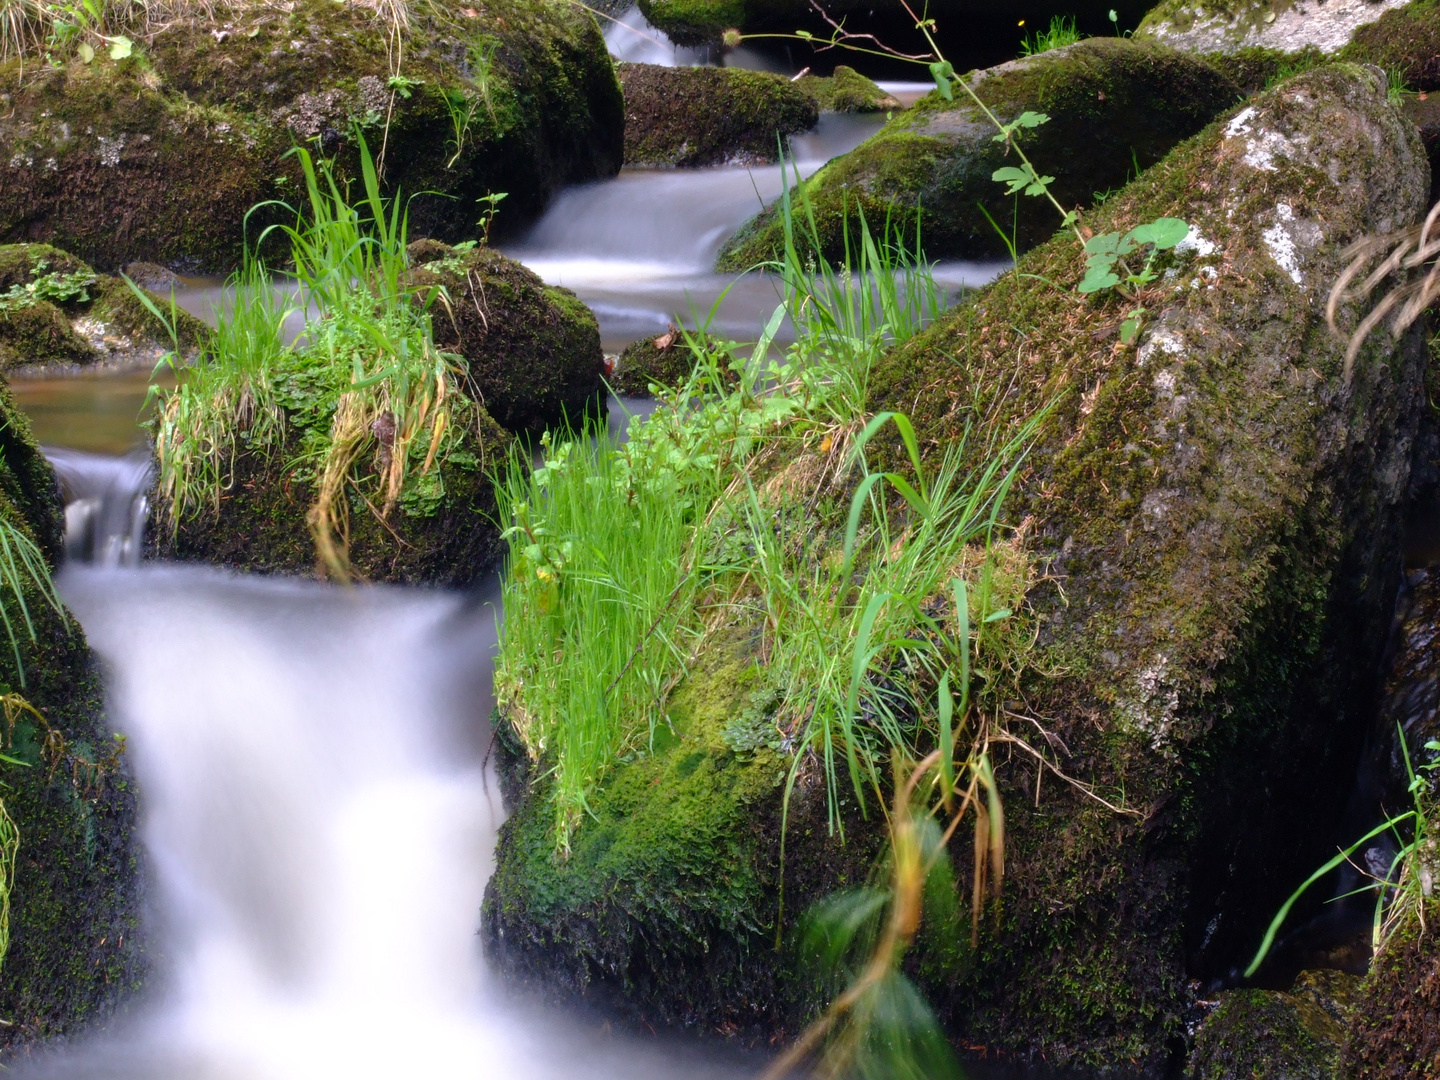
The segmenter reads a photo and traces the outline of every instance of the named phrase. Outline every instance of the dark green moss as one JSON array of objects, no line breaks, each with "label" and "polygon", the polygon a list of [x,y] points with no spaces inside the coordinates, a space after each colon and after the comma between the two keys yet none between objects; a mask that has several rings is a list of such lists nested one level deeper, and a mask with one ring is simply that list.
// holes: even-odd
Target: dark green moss
[{"label": "dark green moss", "polygon": [[431,306],[436,344],[464,356],[467,386],[500,425],[512,431],[534,431],[568,421],[574,424],[603,396],[604,360],[596,318],[568,289],[549,286],[527,268],[484,245],[459,253],[428,240],[412,245],[412,284],[423,290],[444,289],[449,301]]},{"label": "dark green moss", "polygon": [[0,367],[7,371],[22,365],[41,363],[86,363],[94,360],[96,355],[91,345],[74,331],[69,320],[59,308],[47,301],[38,301],[28,306],[0,307]]},{"label": "dark green moss", "polygon": [[1290,993],[1251,989],[1226,992],[1201,1029],[1190,1063],[1189,1080],[1256,1080],[1261,1077],[1289,1080],[1334,1080],[1341,1045],[1359,978],[1334,971],[1304,971]]},{"label": "dark green moss", "polygon": [[[1162,47],[1109,38],[1095,39],[970,75],[978,94],[1004,122],[1027,110],[1047,114],[1051,121],[1023,134],[1026,152],[1041,171],[1056,176],[1053,193],[1064,206],[1094,206],[1097,196],[1122,185],[1136,169],[1148,167],[1240,97],[1239,87],[1202,60]],[[802,185],[815,214],[822,252],[832,260],[843,254],[845,211],[862,207],[873,229],[888,214],[911,233],[918,218],[928,256],[999,257],[1008,254],[1007,237],[1023,251],[1054,233],[1060,217],[1042,198],[1022,198],[1017,204],[991,176],[996,169],[1012,162],[988,121],[960,94],[950,103],[933,93],[891,120],[878,135],[825,167]],[[772,206],[741,229],[718,257],[721,270],[736,271],[776,255],[782,234]]]},{"label": "dark green moss", "polygon": [[666,67],[644,64],[621,64],[616,66],[626,100],[625,163],[629,166],[664,166],[689,167],[736,163],[770,162],[777,159],[781,137],[813,128],[818,118],[817,105],[807,93],[780,75],[737,68],[697,67]]},{"label": "dark green moss", "polygon": [[672,387],[684,382],[690,374],[694,365],[693,354],[683,341],[672,338],[663,349],[654,342],[666,340],[667,334],[655,339],[641,339],[626,347],[619,356],[611,383],[612,389],[618,394],[637,397],[650,397],[650,384]]},{"label": "dark green moss", "polygon": [[1204,60],[1225,75],[1246,94],[1255,94],[1284,79],[1311,69],[1332,59],[1317,49],[1309,48],[1295,52],[1287,52],[1279,49],[1260,47],[1250,47],[1228,52],[1205,53]]},{"label": "dark green moss", "polygon": [[[11,942],[0,979],[0,1013],[9,1021],[0,1033],[0,1060],[38,1040],[76,1033],[85,1025],[103,1021],[140,984],[146,967],[141,938],[135,795],[125,755],[120,753],[97,784],[74,780],[68,761],[51,769],[39,754],[36,724],[22,720],[3,736],[8,755],[34,763],[28,768],[5,765],[0,795],[21,836],[11,907]],[[99,672],[78,625],[33,594],[27,598],[36,623],[37,643],[22,640],[23,678],[6,642],[0,649],[0,681],[23,692],[74,752],[93,762],[112,757],[117,742],[105,722]],[[53,564],[59,557],[63,516],[55,475],[36,447],[26,419],[0,383],[0,517],[30,533]]]},{"label": "dark green moss", "polygon": [[[412,230],[457,240],[474,233],[478,198],[496,190],[510,193],[498,228],[516,227],[539,211],[560,185],[614,173],[620,163],[624,106],[594,18],[580,8],[534,0],[477,2],[473,18],[437,7],[417,11],[405,41],[403,79],[391,84],[390,49],[383,25],[369,8],[305,0],[285,8],[249,8],[220,31],[202,13],[170,20],[137,58],[118,64],[105,60],[53,69],[13,62],[0,68],[0,238],[45,237],[107,269],[141,258],[182,268],[227,269],[237,264],[243,249],[246,211],[264,200],[297,196],[298,170],[284,155],[295,143],[317,139],[323,153],[336,155],[341,176],[354,175],[357,157],[352,132],[358,126],[382,161],[389,192],[439,192],[410,203]],[[285,212],[273,209],[249,220],[252,237]],[[450,104],[463,109],[458,139]]]},{"label": "dark green moss", "polygon": [[824,77],[807,74],[798,79],[795,85],[814,99],[821,110],[843,113],[852,113],[897,110],[901,107],[898,100],[884,92],[876,83],[846,65],[837,65],[831,76]]},{"label": "dark green moss", "polygon": [[1340,58],[1351,62],[1372,63],[1399,74],[1408,88],[1426,91],[1440,89],[1440,3],[1435,0],[1413,0],[1405,6],[1385,13],[1377,20],[1357,29],[1351,40],[1339,53]]},{"label": "dark green moss", "polygon": [[[1362,987],[1355,1013],[1343,1046],[1339,1075],[1347,1080],[1436,1080],[1440,1075],[1440,948],[1437,944],[1436,927],[1440,917],[1440,904],[1428,901],[1423,922],[1414,911],[1396,929],[1376,957]],[[1428,853],[1434,866],[1434,852]]]}]

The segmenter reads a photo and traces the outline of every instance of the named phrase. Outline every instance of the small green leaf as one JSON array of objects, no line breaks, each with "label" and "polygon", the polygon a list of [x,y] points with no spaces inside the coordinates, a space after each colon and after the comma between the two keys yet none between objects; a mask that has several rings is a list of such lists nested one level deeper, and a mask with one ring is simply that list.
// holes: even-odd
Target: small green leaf
[{"label": "small green leaf", "polygon": [[1119,278],[1113,271],[1113,264],[1107,261],[1091,263],[1084,277],[1077,287],[1077,291],[1083,294],[1088,294],[1112,287],[1119,283]]},{"label": "small green leaf", "polygon": [[1119,338],[1122,344],[1128,345],[1135,339],[1139,332],[1141,325],[1140,319],[1131,317],[1124,320],[1121,324],[1119,334]]},{"label": "small green leaf", "polygon": [[88,65],[95,59],[95,51],[93,47],[87,43],[83,42],[78,47],[78,54],[83,62]]},{"label": "small green leaf", "polygon": [[948,101],[953,100],[953,91],[950,80],[954,73],[953,65],[948,61],[938,61],[929,65],[930,72],[943,99]]},{"label": "small green leaf", "polygon": [[1046,114],[1030,111],[1024,111],[1009,125],[1013,127],[1035,128],[1050,121],[1050,117]]},{"label": "small green leaf", "polygon": [[1189,233],[1189,224],[1178,218],[1162,217],[1152,222],[1140,225],[1130,231],[1128,235],[1137,244],[1151,244],[1158,250],[1167,250],[1177,245]]},{"label": "small green leaf", "polygon": [[1012,615],[1011,609],[1005,608],[1001,608],[987,615],[983,621],[987,624],[1002,620],[1008,618]]},{"label": "small green leaf", "polygon": [[1086,254],[1092,256],[1099,255],[1112,256],[1117,252],[1120,239],[1120,233],[1097,234],[1085,242],[1084,249]]},{"label": "small green leaf", "polygon": [[110,59],[117,61],[129,58],[133,51],[133,41],[123,35],[104,39],[109,42],[109,53]]}]

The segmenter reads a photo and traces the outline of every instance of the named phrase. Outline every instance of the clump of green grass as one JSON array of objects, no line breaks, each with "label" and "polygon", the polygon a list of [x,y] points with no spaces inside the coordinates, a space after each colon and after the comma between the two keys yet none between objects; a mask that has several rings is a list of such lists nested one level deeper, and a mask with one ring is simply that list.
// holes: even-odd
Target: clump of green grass
[{"label": "clump of green grass", "polygon": [[[338,580],[349,579],[347,491],[357,493],[383,520],[429,475],[475,410],[458,383],[457,358],[435,347],[429,310],[434,301],[449,302],[440,292],[418,293],[407,284],[407,216],[399,198],[388,202],[381,197],[376,167],[359,132],[362,196],[352,202],[324,160],[317,164],[303,148],[295,150],[305,178],[307,202],[292,225],[270,227],[258,238],[257,247],[275,230],[289,241],[297,292],[293,304],[278,297],[275,278],[259,259],[251,259],[233,280],[234,300],[219,313],[216,337],[172,391],[154,390],[161,402],[154,424],[160,489],[168,504],[172,531],[190,516],[216,506],[232,482],[236,454],[294,454],[286,466],[293,478],[309,482],[316,494],[307,518],[321,564]],[[284,344],[283,323],[295,311],[318,311],[297,346]],[[137,290],[152,313],[165,315]],[[369,469],[365,454],[373,450],[375,467]]]},{"label": "clump of green grass", "polygon": [[1074,44],[1081,40],[1082,35],[1077,30],[1075,17],[1071,16],[1053,16],[1046,30],[1028,34],[1022,39],[1020,47],[1020,56],[1024,57],[1038,54]]}]

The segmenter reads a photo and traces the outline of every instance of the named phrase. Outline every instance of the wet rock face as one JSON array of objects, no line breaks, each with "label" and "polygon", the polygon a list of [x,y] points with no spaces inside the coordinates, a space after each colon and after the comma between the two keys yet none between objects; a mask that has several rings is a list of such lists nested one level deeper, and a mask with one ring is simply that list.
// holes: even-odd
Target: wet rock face
[{"label": "wet rock face", "polygon": [[[1055,175],[1054,193],[1063,205],[1093,205],[1097,194],[1121,187],[1137,168],[1149,166],[1240,98],[1239,88],[1204,61],[1171,49],[1114,38],[1098,38],[972,74],[977,94],[1007,123],[1027,110],[1047,114],[1051,121],[1025,133],[1026,153],[1042,172]],[[1027,197],[1018,204],[991,175],[1010,161],[992,126],[962,93],[946,103],[934,92],[853,151],[831,162],[803,186],[814,208],[824,255],[835,260],[843,254],[843,212],[861,207],[873,227],[889,215],[912,233],[919,218],[927,256],[996,259],[1008,255],[1007,238],[1023,251],[1053,234],[1060,218],[1047,201]],[[774,205],[743,226],[718,257],[721,270],[739,270],[773,256],[783,239]]]},{"label": "wet rock face", "polygon": [[[98,273],[72,254],[46,244],[0,245],[0,369],[8,373],[66,370],[100,364],[111,366],[153,366],[173,345],[165,329],[121,278]],[[181,352],[191,352],[210,336],[208,326],[183,311],[174,313]],[[169,311],[166,298],[152,291],[149,298],[163,311]],[[169,274],[157,266],[143,276],[149,281],[164,285],[154,274]]]},{"label": "wet rock face", "polygon": [[[522,225],[562,184],[611,175],[621,164],[624,106],[594,17],[577,7],[534,0],[494,0],[465,8],[417,7],[401,39],[403,62],[396,76],[387,25],[367,7],[320,0],[302,0],[285,8],[248,6],[178,17],[139,43],[137,57],[49,68],[34,61],[0,66],[0,239],[47,239],[106,270],[140,259],[180,268],[227,270],[240,261],[247,210],[266,199],[295,200],[301,175],[286,153],[297,142],[338,157],[342,173],[357,170],[356,128],[383,162],[382,175],[390,193],[444,192],[454,198],[422,197],[410,204],[412,231],[457,240],[474,234],[477,198],[493,191],[509,193],[499,228]],[[251,239],[283,210],[250,219]]]},{"label": "wet rock face", "polygon": [[[105,717],[100,673],[78,624],[54,611],[36,592],[26,592],[37,635],[36,643],[22,635],[23,681],[7,640],[0,644],[0,680],[42,710],[48,731],[24,712],[0,737],[6,755],[31,763],[31,768],[4,765],[3,805],[21,835],[10,906],[10,946],[0,969],[0,1012],[12,1021],[0,1030],[0,1064],[14,1061],[16,1052],[39,1041],[72,1034],[108,1018],[126,997],[139,989],[146,967],[141,928],[142,905],[135,798],[127,761]],[[33,538],[53,567],[60,556],[63,515],[55,474],[37,448],[26,419],[0,383],[0,517]]]},{"label": "wet rock face", "polygon": [[813,128],[819,116],[813,97],[780,75],[737,68],[673,67],[629,63],[616,66],[626,101],[625,158],[626,166],[683,167],[774,162],[778,157],[781,137]]},{"label": "wet rock face", "polygon": [[1311,47],[1333,54],[1350,42],[1359,29],[1375,22],[1388,12],[1406,7],[1410,0],[1283,0],[1279,4],[1269,0],[1161,0],[1143,20],[1134,37],[1196,52],[1230,52],[1249,47],[1260,47],[1292,52]]},{"label": "wet rock face", "polygon": [[1338,971],[1303,971],[1290,991],[1242,990],[1226,992],[1202,1026],[1190,1062],[1187,1080],[1252,1080],[1258,1076],[1271,1080],[1331,1080],[1336,1074],[1341,1044],[1354,1007],[1360,979]]},{"label": "wet rock face", "polygon": [[410,282],[425,297],[438,289],[431,307],[436,345],[459,353],[465,360],[467,387],[501,426],[512,431],[536,431],[568,421],[578,426],[585,411],[604,395],[604,358],[595,315],[568,290],[548,285],[521,264],[483,245],[462,252],[431,241],[418,241],[410,247],[415,266]]}]

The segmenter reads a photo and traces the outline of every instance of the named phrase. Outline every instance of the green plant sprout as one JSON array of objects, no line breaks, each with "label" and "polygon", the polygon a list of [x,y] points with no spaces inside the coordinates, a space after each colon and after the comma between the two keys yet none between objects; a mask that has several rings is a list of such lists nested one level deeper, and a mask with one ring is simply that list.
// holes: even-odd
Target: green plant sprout
[{"label": "green plant sprout", "polygon": [[481,205],[482,209],[481,217],[477,220],[477,225],[480,235],[480,243],[488,246],[491,228],[498,211],[499,203],[506,198],[508,193],[504,192],[491,192],[477,199],[477,203]]},{"label": "green plant sprout", "polygon": [[[1163,217],[1136,227],[1125,233],[1113,232],[1094,236],[1085,243],[1086,272],[1076,291],[1087,294],[1113,288],[1125,297],[1133,298],[1138,290],[1156,279],[1155,263],[1161,252],[1172,249],[1188,235],[1189,227],[1185,220]],[[1146,309],[1137,306],[1128,313],[1120,328],[1121,343],[1129,344],[1138,333]],[[1138,272],[1129,269],[1125,258],[1146,250],[1146,261]]]},{"label": "green plant sprout", "polygon": [[1057,16],[1051,18],[1048,28],[1044,31],[1037,31],[1032,35],[1026,35],[1021,41],[1020,52],[1021,57],[1035,55],[1074,44],[1082,39],[1076,27],[1076,19],[1072,16]]}]

